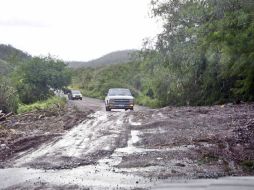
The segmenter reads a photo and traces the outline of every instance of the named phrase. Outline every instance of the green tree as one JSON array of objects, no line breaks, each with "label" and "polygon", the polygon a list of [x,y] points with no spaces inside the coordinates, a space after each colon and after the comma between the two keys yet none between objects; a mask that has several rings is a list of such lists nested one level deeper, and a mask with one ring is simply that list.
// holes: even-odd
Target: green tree
[{"label": "green tree", "polygon": [[43,100],[47,99],[51,95],[52,95],[54,90],[58,90],[68,85],[71,81],[71,75],[64,62],[48,57],[42,58],[36,57],[18,66],[13,75],[16,86],[20,100],[24,103],[31,103],[39,100]]},{"label": "green tree", "polygon": [[[254,4],[252,1],[226,0],[221,1],[217,0],[168,0],[164,1],[158,0],[152,1],[153,9],[152,9],[154,16],[159,17],[163,20],[164,26],[164,30],[158,37],[156,47],[165,57],[164,66],[170,69],[169,75],[175,76],[174,81],[164,81],[163,88],[168,89],[169,92],[174,92],[175,85],[180,91],[172,94],[179,96],[178,103],[184,104],[184,100],[193,105],[210,104],[228,101],[239,100],[253,100],[254,89],[253,44],[254,36],[253,19],[253,10]],[[168,98],[164,98],[165,102],[170,104],[173,100],[168,92]]]}]

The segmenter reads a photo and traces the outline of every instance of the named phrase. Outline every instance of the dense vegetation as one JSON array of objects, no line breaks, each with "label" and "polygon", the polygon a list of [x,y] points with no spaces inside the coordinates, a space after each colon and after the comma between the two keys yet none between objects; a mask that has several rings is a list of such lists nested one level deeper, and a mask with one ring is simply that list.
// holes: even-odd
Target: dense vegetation
[{"label": "dense vegetation", "polygon": [[56,105],[59,108],[63,108],[66,102],[66,99],[64,97],[52,96],[46,100],[38,101],[32,104],[21,104],[18,108],[17,113],[23,113],[30,112],[36,110],[44,110],[54,108]]},{"label": "dense vegetation", "polygon": [[84,69],[76,71],[76,77],[72,80],[75,87],[81,88],[86,95],[102,98],[106,90],[111,87],[127,87],[131,89],[136,96],[139,103],[152,106],[179,105],[205,105],[222,103],[236,101],[254,101],[254,3],[250,0],[240,1],[236,0],[154,0],[151,2],[153,16],[162,20],[163,24],[163,31],[159,34],[155,44],[151,47],[149,42],[147,42],[148,47],[140,55],[139,61],[129,63],[121,65],[102,67],[98,69]]},{"label": "dense vegetation", "polygon": [[[108,88],[117,87],[123,87],[130,88],[139,104],[147,105],[153,107],[160,107],[168,105],[208,105],[229,102],[254,101],[254,1],[248,0],[151,0],[152,16],[161,20],[163,24],[163,30],[157,37],[156,41],[148,41],[144,44],[144,48],[135,59],[127,63],[108,66],[108,62],[114,62],[111,54],[107,56],[107,65],[94,68],[86,68],[75,70],[72,82],[73,88],[80,88],[85,95],[103,99]],[[0,110],[9,111],[16,111],[19,103],[31,103],[49,98],[53,90],[62,88],[68,85],[70,81],[70,73],[63,62],[49,57],[41,58],[31,56],[10,46],[0,45]],[[104,65],[91,62],[93,66]],[[128,55],[124,62],[130,59]],[[98,62],[104,62],[99,58]]]},{"label": "dense vegetation", "polygon": [[1,110],[8,113],[9,112],[16,111],[18,107],[18,99],[17,97],[15,88],[12,85],[10,79],[9,79],[6,77],[0,76],[0,110]]},{"label": "dense vegetation", "polygon": [[[50,57],[33,57],[26,54],[21,51],[9,46],[4,45],[0,45],[0,64],[1,68],[0,83],[0,109],[4,112],[17,112],[18,108],[23,105],[23,108],[27,108],[23,104],[29,104],[34,103],[38,101],[46,100],[54,95],[53,91],[61,89],[69,84],[71,80],[71,76],[70,71],[65,67],[67,67],[62,61],[54,59]],[[53,99],[57,102],[59,100]]]},{"label": "dense vegetation", "polygon": [[123,64],[106,66],[107,67],[81,69],[77,70],[73,76],[73,88],[77,88],[81,89],[83,94],[87,96],[99,98],[104,99],[105,95],[109,88],[120,87],[129,88],[132,92],[136,98],[136,101],[140,104],[148,105],[154,107],[158,106],[159,103],[157,97],[155,97],[155,92],[159,91],[156,87],[160,81],[165,79],[167,73],[164,67],[159,64],[160,57],[156,55],[158,53],[155,53],[152,59],[151,57],[145,60],[132,62]]},{"label": "dense vegetation", "polygon": [[19,95],[20,100],[24,103],[32,103],[40,100],[44,100],[48,98],[52,95],[53,90],[59,90],[66,86],[70,83],[71,77],[70,73],[66,69],[66,65],[61,61],[53,59],[49,57],[42,58],[36,57],[28,61],[21,64],[16,68],[13,74],[13,79]]}]

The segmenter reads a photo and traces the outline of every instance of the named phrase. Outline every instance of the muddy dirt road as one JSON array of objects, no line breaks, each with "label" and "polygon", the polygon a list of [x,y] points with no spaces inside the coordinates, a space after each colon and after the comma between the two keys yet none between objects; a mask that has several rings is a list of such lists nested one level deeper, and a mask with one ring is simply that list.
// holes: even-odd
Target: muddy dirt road
[{"label": "muddy dirt road", "polygon": [[[243,176],[253,175],[254,159],[253,139],[254,135],[254,104],[231,105],[208,107],[185,107],[179,108],[169,107],[155,110],[137,106],[135,111],[127,111],[115,110],[111,112],[106,112],[102,101],[85,97],[83,101],[73,101],[69,102],[78,110],[91,110],[91,114],[87,116],[82,123],[37,146],[28,148],[13,155],[8,159],[4,161],[4,168],[0,170],[0,188],[5,189],[148,189],[152,188],[159,189],[186,189],[193,186],[192,182],[182,188],[180,184],[186,184],[186,180],[202,178],[215,178],[234,175]],[[242,179],[230,181],[240,181],[241,189],[253,188],[252,177]],[[213,180],[195,181],[196,188],[204,189],[211,184],[220,184]],[[223,178],[225,189],[227,183],[233,185]]]}]

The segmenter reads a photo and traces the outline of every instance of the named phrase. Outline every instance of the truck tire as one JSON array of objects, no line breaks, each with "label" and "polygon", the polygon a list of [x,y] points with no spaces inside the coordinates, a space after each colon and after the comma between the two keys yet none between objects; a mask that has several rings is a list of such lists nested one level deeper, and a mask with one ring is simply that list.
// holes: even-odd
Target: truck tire
[{"label": "truck tire", "polygon": [[111,111],[111,109],[110,108],[106,106],[106,111]]}]

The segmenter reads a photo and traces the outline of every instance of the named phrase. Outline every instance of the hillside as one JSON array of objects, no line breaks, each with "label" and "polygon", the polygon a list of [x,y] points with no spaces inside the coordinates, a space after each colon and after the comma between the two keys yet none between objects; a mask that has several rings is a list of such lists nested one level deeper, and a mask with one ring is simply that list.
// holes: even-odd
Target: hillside
[{"label": "hillside", "polygon": [[0,75],[7,75],[13,68],[16,64],[23,61],[27,59],[30,59],[31,57],[30,55],[24,52],[9,45],[0,44]]},{"label": "hillside", "polygon": [[0,59],[0,75],[7,75],[5,74],[9,73],[10,69],[10,64],[5,61]]},{"label": "hillside", "polygon": [[126,63],[131,61],[134,60],[134,55],[137,50],[121,50],[123,51],[118,51],[107,54],[97,59],[92,60],[87,62],[80,62],[76,61],[66,62],[71,68],[92,67],[95,67],[109,65],[122,63]]},{"label": "hillside", "polygon": [[0,59],[4,60],[5,61],[9,62],[13,60],[22,60],[31,58],[32,57],[28,54],[20,50],[15,48],[10,45],[8,45],[0,44]]}]

